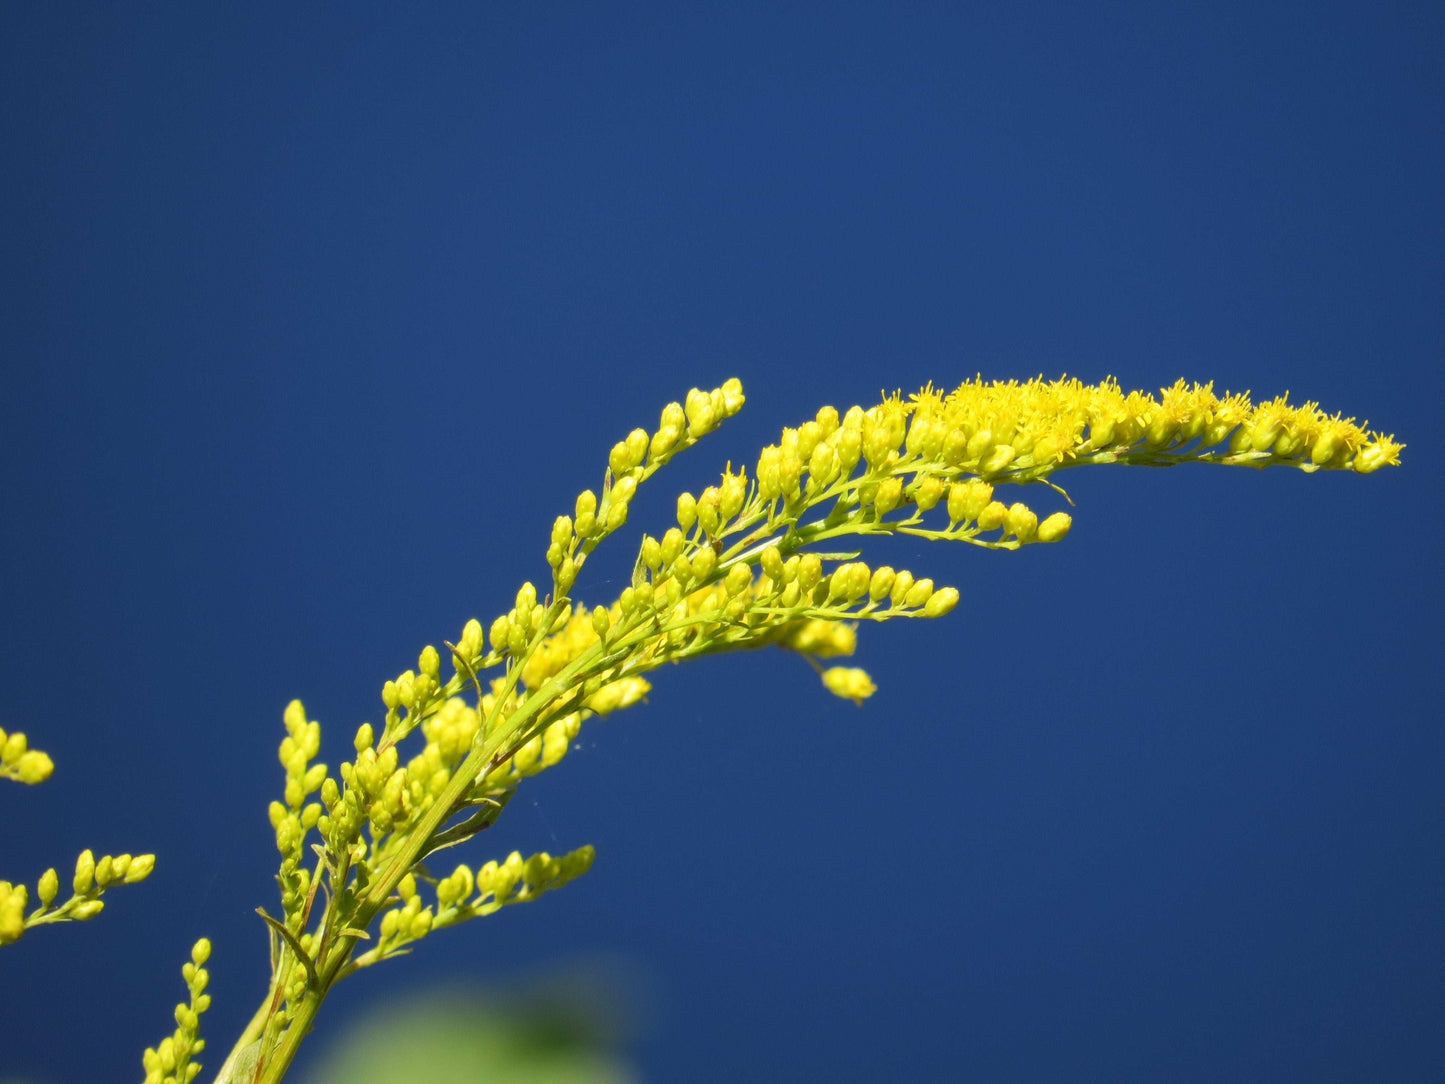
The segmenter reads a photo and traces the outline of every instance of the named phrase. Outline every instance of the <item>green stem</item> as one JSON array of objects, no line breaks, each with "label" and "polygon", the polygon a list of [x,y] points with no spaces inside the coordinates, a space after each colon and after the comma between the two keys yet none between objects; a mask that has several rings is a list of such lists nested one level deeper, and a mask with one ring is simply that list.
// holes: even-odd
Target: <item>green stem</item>
[{"label": "green stem", "polygon": [[277,974],[274,974],[265,996],[220,1068],[216,1077],[217,1084],[241,1084],[240,1079],[232,1080],[239,1067],[240,1062],[248,1049],[259,1039],[270,1015],[277,986]]}]

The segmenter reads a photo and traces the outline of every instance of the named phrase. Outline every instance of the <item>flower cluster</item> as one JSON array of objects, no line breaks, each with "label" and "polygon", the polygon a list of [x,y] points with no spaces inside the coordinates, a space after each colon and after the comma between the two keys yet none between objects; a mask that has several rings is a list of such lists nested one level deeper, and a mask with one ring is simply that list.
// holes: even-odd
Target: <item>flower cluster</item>
[{"label": "flower cluster", "polygon": [[284,795],[269,810],[279,852],[283,918],[271,918],[274,969],[271,994],[236,1048],[257,1081],[279,1080],[332,984],[359,969],[404,952],[433,931],[535,898],[585,872],[594,860],[591,846],[560,857],[520,854],[435,877],[426,862],[439,851],[472,839],[494,823],[524,780],[562,761],[586,721],[641,702],[651,688],[647,675],[664,664],[713,653],[775,646],[804,656],[830,692],[859,704],[877,690],[866,670],[822,662],[854,654],[860,622],[942,617],[957,606],[960,592],[911,571],[867,563],[852,548],[879,534],[903,534],[1003,550],[1062,540],[1073,524],[1064,510],[1043,514],[1004,495],[1008,484],[1037,483],[1046,497],[1060,466],[1108,463],[1167,465],[1190,461],[1368,472],[1398,461],[1401,444],[1316,407],[1214,394],[1211,386],[1176,384],[1156,397],[1104,383],[1038,379],[1021,383],[968,381],[947,395],[928,387],[906,400],[897,393],[870,407],[824,408],[762,451],[752,471],[728,467],[715,485],[678,496],[673,524],[641,536],[630,579],[611,602],[588,608],[571,593],[594,548],[626,525],[635,494],[664,464],[740,410],[745,398],[736,379],[665,406],[655,430],[635,428],[612,446],[600,488],[585,490],[552,525],[545,551],[551,589],[524,582],[504,614],[467,622],[455,643],[423,648],[415,666],[382,685],[383,722],[357,728],[353,758],[331,774],[319,756],[320,729],[297,701],[288,706],[279,757],[285,772]]},{"label": "flower cluster", "polygon": [[53,763],[50,757],[42,751],[29,748],[26,734],[18,732],[8,734],[0,728],[0,778],[6,778],[28,784],[36,784],[49,778],[53,770]]},{"label": "flower cluster", "polygon": [[1012,480],[1033,480],[1071,463],[1127,462],[1165,464],[1189,460],[1256,465],[1288,464],[1306,470],[1351,469],[1363,474],[1399,461],[1400,444],[1338,415],[1325,415],[1313,401],[1294,407],[1286,395],[1254,405],[1248,393],[1217,395],[1212,386],[1179,381],[1155,396],[1139,391],[1124,392],[1112,378],[1093,386],[1070,378],[985,383],[981,378],[965,382],[946,396],[929,387],[912,397],[906,451],[945,468]]},{"label": "flower cluster", "polygon": [[524,859],[519,852],[512,852],[503,862],[491,861],[474,871],[466,865],[458,865],[449,876],[431,882],[435,903],[428,905],[419,891],[416,874],[405,876],[397,887],[399,904],[381,915],[377,945],[357,959],[358,966],[396,955],[433,931],[493,913],[504,906],[533,900],[546,892],[560,887],[589,870],[595,853],[591,846],[584,846],[559,858],[542,851]]},{"label": "flower cluster", "polygon": [[25,885],[0,880],[0,944],[16,941],[29,928],[64,921],[85,921],[98,915],[104,908],[103,893],[116,884],[134,884],[146,879],[154,869],[155,855],[103,855],[98,861],[88,848],[78,856],[71,882],[72,895],[61,904],[54,904],[60,889],[59,875],[54,868],[46,870],[38,880],[34,893],[39,905],[27,915],[25,909],[31,896]]},{"label": "flower cluster", "polygon": [[205,991],[209,981],[209,973],[203,966],[210,956],[211,943],[202,937],[192,948],[191,959],[181,968],[189,993],[189,1002],[176,1004],[174,1014],[177,1026],[173,1034],[163,1039],[156,1048],[148,1048],[143,1052],[144,1084],[189,1084],[200,1072],[202,1065],[190,1059],[205,1050],[205,1042],[199,1036],[200,1016],[210,1007],[211,996]]}]

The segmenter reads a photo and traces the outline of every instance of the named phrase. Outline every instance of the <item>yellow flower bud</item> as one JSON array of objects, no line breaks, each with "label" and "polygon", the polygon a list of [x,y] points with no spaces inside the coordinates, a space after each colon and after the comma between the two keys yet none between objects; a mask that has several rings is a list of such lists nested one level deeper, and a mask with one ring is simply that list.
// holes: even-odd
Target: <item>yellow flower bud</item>
[{"label": "yellow flower bud", "polygon": [[375,762],[380,775],[389,776],[396,771],[399,755],[397,747],[393,745],[386,748],[377,756]]},{"label": "yellow flower bud", "polygon": [[758,483],[760,496],[767,500],[774,500],[783,494],[784,488],[780,463],[782,454],[778,446],[768,446],[762,450],[755,473]]},{"label": "yellow flower bud", "polygon": [[659,428],[669,428],[680,430],[686,425],[686,416],[683,406],[676,402],[671,402],[664,407],[660,415]]},{"label": "yellow flower bud", "polygon": [[294,698],[287,706],[283,714],[283,722],[288,732],[294,735],[303,730],[306,724],[306,718],[302,702]]},{"label": "yellow flower bud", "polygon": [[976,519],[992,500],[993,486],[977,478],[971,478],[964,482],[950,485],[947,505],[950,520],[954,522],[964,522]]},{"label": "yellow flower bud", "polygon": [[933,581],[929,578],[924,578],[913,583],[903,597],[902,604],[904,608],[918,608],[924,606],[933,593]]},{"label": "yellow flower bud", "polygon": [[0,944],[16,941],[22,936],[25,928],[25,910],[28,899],[28,891],[24,885],[12,885],[8,882],[0,881]]},{"label": "yellow flower bud", "polygon": [[597,506],[597,499],[595,493],[589,489],[579,494],[574,507],[574,514],[575,530],[580,537],[586,538],[591,536],[595,530],[595,517]]},{"label": "yellow flower bud", "polygon": [[728,473],[724,477],[719,488],[718,507],[720,518],[724,521],[729,521],[741,511],[745,499],[747,487],[746,479],[743,474]]},{"label": "yellow flower bud", "polygon": [[46,870],[37,883],[37,895],[42,907],[48,907],[57,895],[59,884],[57,871],[52,868]]},{"label": "yellow flower bud", "polygon": [[692,559],[692,574],[696,581],[700,583],[708,580],[712,575],[716,567],[716,551],[709,545],[698,550]]},{"label": "yellow flower bud", "polygon": [[830,578],[830,597],[847,604],[862,596],[869,589],[871,572],[864,562],[850,562],[838,567]]},{"label": "yellow flower bud", "polygon": [[784,566],[780,551],[773,545],[768,545],[761,554],[759,561],[763,573],[769,577],[775,585],[781,585],[784,581]]},{"label": "yellow flower bud", "polygon": [[609,491],[608,498],[612,505],[629,503],[635,495],[637,488],[637,482],[635,477],[629,475],[618,480]]},{"label": "yellow flower bud", "polygon": [[609,468],[615,477],[622,477],[630,469],[629,455],[627,445],[623,442],[617,442],[610,450],[608,462]]},{"label": "yellow flower bud", "polygon": [[41,750],[27,750],[19,758],[14,766],[18,780],[26,784],[34,784],[42,782],[49,778],[53,771],[53,760]]},{"label": "yellow flower bud", "polygon": [[924,606],[924,616],[932,618],[942,616],[951,611],[956,605],[959,599],[959,593],[955,587],[945,587],[932,593]]},{"label": "yellow flower bud", "polygon": [[904,599],[915,583],[913,575],[907,570],[900,570],[895,576],[889,593],[891,605],[896,608],[901,605]]},{"label": "yellow flower bud", "polygon": [[489,642],[494,652],[500,653],[507,650],[510,642],[511,624],[508,615],[501,615],[492,623],[489,633]]},{"label": "yellow flower bud", "polygon": [[606,529],[610,532],[615,532],[626,524],[628,516],[628,504],[624,501],[614,501],[609,506],[606,521]]},{"label": "yellow flower bud", "polygon": [[1017,536],[1020,541],[1031,541],[1036,532],[1038,524],[1037,515],[1024,504],[1017,502],[1008,507],[1006,523],[1006,531]]},{"label": "yellow flower bud", "polygon": [[739,379],[734,377],[725,381],[720,388],[723,406],[723,413],[729,417],[734,415],[741,409],[745,402],[745,398],[742,385]]},{"label": "yellow flower bud", "polygon": [[291,815],[285,815],[276,826],[275,837],[277,849],[281,854],[286,855],[294,853],[301,845],[303,832],[298,818]]},{"label": "yellow flower bud", "polygon": [[852,427],[840,429],[835,442],[838,477],[848,477],[857,465],[862,455],[862,438],[859,429]]},{"label": "yellow flower bud", "polygon": [[885,464],[896,452],[903,435],[901,428],[901,418],[896,420],[890,416],[892,412],[882,407],[876,407],[865,414],[863,432],[863,455],[871,467],[877,468]]},{"label": "yellow flower bud", "polygon": [[137,883],[146,879],[154,869],[155,863],[155,854],[141,854],[133,858],[126,873],[125,879],[127,883]]},{"label": "yellow flower bud", "polygon": [[721,518],[719,508],[719,490],[715,487],[707,487],[700,496],[697,503],[698,523],[704,533],[709,536],[716,535],[721,525]]},{"label": "yellow flower bud", "polygon": [[814,446],[808,458],[809,485],[810,491],[816,492],[833,482],[839,473],[839,462],[836,450],[830,442],[822,442]]},{"label": "yellow flower bud", "polygon": [[712,405],[711,396],[695,388],[690,390],[686,398],[685,407],[689,435],[696,439],[710,432],[716,425],[717,420]]},{"label": "yellow flower bud", "polygon": [[958,428],[953,428],[946,432],[939,454],[940,461],[946,466],[952,467],[957,466],[966,459],[968,438],[966,431]]},{"label": "yellow flower bud", "polygon": [[826,688],[835,695],[861,705],[862,701],[876,692],[876,686],[867,672],[859,668],[832,667],[822,673],[822,680]]},{"label": "yellow flower bud", "polygon": [[851,623],[826,619],[810,619],[789,625],[780,643],[789,649],[823,658],[852,655],[856,648],[856,630]]},{"label": "yellow flower bud", "polygon": [[905,445],[906,451],[928,461],[936,461],[942,448],[945,435],[944,429],[930,419],[920,416],[915,419],[908,429]]},{"label": "yellow flower bud", "polygon": [[572,522],[571,518],[565,515],[560,515],[554,521],[551,538],[552,544],[565,548],[570,545],[573,535]]},{"label": "yellow flower bud", "polygon": [[685,543],[685,538],[681,530],[677,528],[670,528],[665,533],[661,542],[659,556],[661,565],[671,567],[677,560],[681,553]]},{"label": "yellow flower bud", "polygon": [[640,427],[631,431],[626,438],[624,446],[629,470],[643,464],[650,446],[650,439],[648,433]]},{"label": "yellow flower bud", "polygon": [[890,477],[881,482],[878,486],[873,502],[876,512],[880,517],[898,508],[902,503],[904,495],[902,481],[896,477]]},{"label": "yellow flower bud", "polygon": [[742,594],[753,584],[753,569],[739,562],[727,571],[727,579],[721,582],[730,599]]},{"label": "yellow flower bud", "polygon": [[471,895],[474,888],[474,880],[472,872],[468,866],[463,864],[456,867],[449,881],[453,884],[453,899],[457,902],[464,901]]},{"label": "yellow flower bud", "polygon": [[1015,448],[1008,444],[999,444],[980,462],[979,469],[980,474],[992,474],[1003,470],[1011,464],[1015,457]]},{"label": "yellow flower bud", "polygon": [[799,565],[797,581],[801,591],[805,593],[811,592],[821,579],[822,572],[820,558],[814,553],[803,554]]},{"label": "yellow flower bud", "polygon": [[[457,644],[457,653],[464,659],[470,660],[481,653],[483,641],[483,632],[479,621],[475,618],[467,620]],[[457,672],[463,672],[465,667]]]},{"label": "yellow flower bud", "polygon": [[695,499],[691,493],[685,492],[679,495],[677,502],[677,522],[682,531],[689,531],[697,521],[697,508]]},{"label": "yellow flower bud", "polygon": [[524,869],[524,862],[519,852],[513,851],[502,864],[498,867],[493,888],[499,900],[510,895],[517,882],[521,879]]},{"label": "yellow flower bud", "polygon": [[94,882],[95,860],[91,849],[86,849],[78,856],[72,885],[74,893],[78,895],[83,895],[89,892]]},{"label": "yellow flower bud", "polygon": [[519,615],[530,613],[537,600],[537,593],[534,585],[529,581],[523,583],[517,593],[514,607]]},{"label": "yellow flower bud", "polygon": [[596,714],[603,715],[631,706],[644,698],[651,686],[644,678],[632,676],[620,679],[604,686],[586,700],[585,706]]},{"label": "yellow flower bud", "polygon": [[800,459],[808,460],[823,439],[824,434],[821,426],[815,421],[810,420],[801,425],[796,431],[796,440],[795,451]]},{"label": "yellow flower bud", "polygon": [[558,596],[565,596],[575,582],[577,574],[577,566],[575,560],[569,556],[564,558],[557,570],[555,577]]},{"label": "yellow flower bud", "polygon": [[525,775],[540,767],[541,748],[542,744],[540,734],[530,739],[517,750],[513,757],[513,764],[519,772]]},{"label": "yellow flower bud", "polygon": [[941,479],[935,476],[927,476],[918,482],[912,493],[913,501],[921,511],[928,511],[937,505],[946,491],[946,483]]},{"label": "yellow flower bud", "polygon": [[559,762],[565,755],[569,746],[569,739],[566,724],[560,720],[551,724],[543,731],[542,738],[541,763],[542,768],[550,767]]},{"label": "yellow flower bud", "polygon": [[895,572],[891,567],[883,566],[874,571],[870,579],[869,588],[870,599],[875,602],[881,601],[891,591],[895,577]]},{"label": "yellow flower bud", "polygon": [[814,420],[818,427],[822,437],[826,438],[832,435],[839,427],[839,415],[837,409],[829,405],[825,405],[817,411]]},{"label": "yellow flower bud", "polygon": [[991,501],[986,507],[981,510],[976,518],[979,528],[986,531],[1001,527],[1006,523],[1008,516],[1008,507],[998,501]]},{"label": "yellow flower bud", "polygon": [[1040,542],[1052,542],[1060,540],[1067,535],[1071,527],[1072,521],[1071,517],[1068,513],[1056,512],[1047,517],[1037,527],[1037,537]]}]

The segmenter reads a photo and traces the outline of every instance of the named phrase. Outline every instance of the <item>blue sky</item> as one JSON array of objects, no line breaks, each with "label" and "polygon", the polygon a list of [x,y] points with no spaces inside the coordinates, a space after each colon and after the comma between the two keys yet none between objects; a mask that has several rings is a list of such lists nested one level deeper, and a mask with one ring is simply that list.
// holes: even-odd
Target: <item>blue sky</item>
[{"label": "blue sky", "polygon": [[[1442,488],[1434,465],[1445,342],[1445,16],[1436,4],[380,5],[54,5],[9,8],[0,31],[0,356],[3,360],[0,562],[5,729],[27,731],[58,763],[45,787],[0,789],[0,876],[28,880],[81,850],[157,852],[157,872],[90,924],[38,931],[4,952],[6,1041],[0,1072],[58,1084],[138,1075],[140,1049],[166,1033],[191,942],[214,940],[210,1043],[224,1052],[264,991],[264,932],[252,909],[273,904],[275,855],[264,807],[280,791],[281,708],[301,696],[339,762],[357,722],[379,717],[379,685],[469,619],[504,611],[521,580],[540,578],[551,519],[600,478],[611,443],[692,387],[741,377],[749,406],[639,496],[632,524],[665,526],[673,502],[827,403],[869,403],[880,390],[1064,372],[1153,390],[1180,377],[1318,401],[1404,439],[1405,465],[1367,478],[1208,468],[1061,475],[1078,507],[1068,541],[1011,555],[904,543],[871,554],[959,586],[964,601],[946,621],[864,629],[859,657],[881,688],[863,709],[829,697],[797,658],[760,653],[661,672],[649,704],[592,727],[567,763],[528,784],[474,861],[507,851],[598,846],[595,870],[556,896],[448,935],[338,992],[319,1039],[383,992],[463,979],[500,983],[599,958],[641,977],[631,1055],[646,1080],[1331,1080],[1440,1078],[1445,966],[1440,655]],[[619,539],[577,587],[588,600],[613,596],[633,543]]]}]

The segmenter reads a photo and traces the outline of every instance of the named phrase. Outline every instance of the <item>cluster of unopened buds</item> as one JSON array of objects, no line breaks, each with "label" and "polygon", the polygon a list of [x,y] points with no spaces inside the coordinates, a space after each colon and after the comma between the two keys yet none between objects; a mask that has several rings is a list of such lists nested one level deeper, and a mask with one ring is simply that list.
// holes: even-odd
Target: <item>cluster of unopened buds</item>
[{"label": "cluster of unopened buds", "polygon": [[188,1002],[176,1004],[174,1012],[177,1027],[173,1034],[161,1040],[157,1047],[145,1049],[142,1059],[145,1072],[144,1084],[189,1084],[201,1071],[203,1065],[190,1059],[203,1052],[206,1044],[199,1036],[200,1016],[210,1008],[211,995],[205,992],[209,982],[209,973],[204,966],[211,952],[210,940],[202,938],[193,945],[190,960],[181,968],[190,996]]},{"label": "cluster of unopened buds", "polygon": [[55,903],[60,891],[60,876],[54,868],[46,870],[37,881],[35,893],[37,906],[26,914],[31,895],[26,885],[0,881],[0,944],[16,941],[28,928],[63,921],[85,921],[101,913],[105,905],[101,897],[105,890],[118,884],[133,884],[145,880],[155,868],[155,855],[102,855],[98,861],[88,848],[78,856],[71,882],[72,895],[59,905]]},{"label": "cluster of unopened buds", "polygon": [[0,728],[0,776],[28,784],[40,783],[49,778],[53,770],[53,763],[50,757],[42,751],[30,748],[25,734],[20,732],[7,733]]},{"label": "cluster of unopened buds", "polygon": [[403,878],[397,887],[398,904],[380,917],[378,945],[358,960],[358,964],[395,955],[397,951],[436,930],[491,913],[505,906],[533,900],[588,871],[596,853],[589,844],[568,854],[556,857],[542,851],[525,858],[515,850],[503,862],[490,861],[475,871],[465,865],[458,865],[452,873],[434,883],[434,905],[426,904],[413,873]]}]

